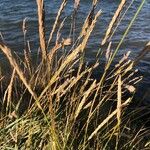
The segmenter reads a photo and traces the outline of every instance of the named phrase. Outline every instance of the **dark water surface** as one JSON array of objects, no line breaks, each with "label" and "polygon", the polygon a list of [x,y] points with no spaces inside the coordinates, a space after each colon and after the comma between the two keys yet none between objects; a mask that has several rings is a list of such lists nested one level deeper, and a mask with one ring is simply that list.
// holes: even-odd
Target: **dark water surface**
[{"label": "dark water surface", "polygon": [[[2,33],[5,40],[13,49],[20,53],[24,52],[23,51],[23,42],[22,23],[24,18],[27,18],[27,30],[28,28],[27,38],[31,44],[31,48],[33,52],[38,49],[38,43],[36,42],[38,37],[37,32],[38,34],[37,21],[36,0],[0,0],[0,32]],[[131,59],[133,59],[137,56],[139,52],[150,39],[150,0],[147,0],[144,5],[138,17],[134,23],[120,50],[117,57],[120,57],[128,50],[132,51],[131,55]],[[97,47],[100,43],[105,30],[113,14],[119,3],[119,0],[101,0],[96,9],[102,9],[102,15],[98,21],[88,47],[88,59],[92,61],[94,55],[97,51]],[[150,53],[139,63],[138,68],[144,77],[144,79],[140,85],[139,90],[139,96],[143,95],[147,92],[146,100],[150,101]],[[45,3],[46,17],[46,23],[47,37],[49,34],[55,17],[59,7],[61,3],[61,0],[45,0],[46,4]],[[127,13],[121,24],[115,34],[113,40],[114,46],[117,45],[127,26],[137,9],[140,4],[141,0],[135,0],[133,4]],[[77,17],[77,31],[80,29],[87,14],[91,7],[90,0],[81,0],[81,5]],[[62,15],[62,19],[64,16],[68,16],[67,22],[63,32],[64,37],[67,37],[70,27],[70,21],[69,23],[70,16],[73,10],[73,0],[69,0],[67,6]],[[4,56],[0,52],[0,60],[2,61]],[[129,0],[127,3],[132,1]]]}]

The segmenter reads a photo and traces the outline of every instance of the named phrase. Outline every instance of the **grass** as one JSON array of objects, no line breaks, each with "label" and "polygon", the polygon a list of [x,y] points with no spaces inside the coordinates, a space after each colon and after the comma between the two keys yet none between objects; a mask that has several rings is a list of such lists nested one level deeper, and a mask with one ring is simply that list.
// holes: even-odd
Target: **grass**
[{"label": "grass", "polygon": [[[65,20],[58,24],[62,12],[65,8],[67,1],[64,0],[61,5],[48,40],[45,38],[44,9],[44,0],[37,0],[39,32],[40,54],[37,53],[39,60],[35,63],[30,52],[30,46],[26,39],[26,20],[23,21],[24,45],[25,45],[24,58],[21,58],[15,54],[3,40],[0,44],[0,48],[7,58],[12,69],[10,70],[11,74],[9,78],[2,74],[0,79],[1,83],[1,100],[0,123],[0,149],[49,149],[53,150],[66,149],[120,149],[150,149],[149,130],[142,124],[138,123],[138,115],[141,110],[137,109],[130,111],[130,105],[136,91],[136,86],[142,78],[138,73],[135,67],[139,61],[150,48],[148,43],[136,60],[130,60],[129,57],[130,52],[127,52],[117,64],[112,64],[118,51],[120,46],[128,32],[144,3],[144,0],[137,11],[121,40],[116,50],[112,52],[110,39],[113,33],[113,29],[117,27],[118,17],[124,10],[125,0],[121,1],[110,23],[100,46],[107,45],[105,49],[100,48],[98,52],[96,60],[90,65],[86,65],[85,59],[86,47],[92,32],[98,19],[102,15],[101,11],[95,11],[97,1],[93,1],[91,9],[84,23],[80,33],[77,38],[71,36],[65,39],[61,34],[61,30],[64,26]],[[77,21],[75,16],[78,10],[80,2],[76,0],[74,5],[73,22],[71,33],[73,35],[75,22]],[[101,67],[103,71],[99,74],[98,78],[94,78],[94,74]],[[105,65],[101,63],[100,57],[106,57]],[[55,40],[55,45],[52,44],[52,40]],[[65,50],[61,56],[60,53]],[[135,120],[136,123],[131,123]]]}]

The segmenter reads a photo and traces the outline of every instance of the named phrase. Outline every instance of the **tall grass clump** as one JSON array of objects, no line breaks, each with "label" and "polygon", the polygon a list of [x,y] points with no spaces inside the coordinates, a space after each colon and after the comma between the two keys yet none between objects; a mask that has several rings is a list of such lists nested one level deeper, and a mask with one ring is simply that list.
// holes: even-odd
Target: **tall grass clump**
[{"label": "tall grass clump", "polygon": [[[48,40],[46,38],[44,16],[45,18],[44,0],[37,0],[37,5],[39,32],[39,39],[40,51],[36,62],[30,51],[30,45],[26,38],[26,20],[23,21],[24,45],[24,58],[20,57],[15,53],[11,49],[2,39],[0,45],[0,49],[7,58],[11,67],[10,71],[11,75],[8,77],[2,74],[0,78],[1,86],[0,127],[0,149],[50,149],[55,150],[64,149],[68,150],[85,149],[141,149],[149,147],[148,130],[143,126],[139,127],[132,125],[132,120],[134,115],[134,111],[130,112],[128,110],[129,105],[132,101],[136,89],[136,85],[142,78],[134,67],[143,55],[143,53],[134,61],[129,59],[130,52],[127,52],[117,64],[112,64],[116,54],[142,6],[144,4],[144,0],[140,6],[120,41],[116,50],[112,52],[111,36],[118,21],[118,16],[124,11],[123,7],[126,1],[122,0],[111,21],[98,51],[95,61],[91,65],[86,65],[85,58],[86,46],[98,19],[102,14],[101,10],[96,12],[97,0],[93,1],[90,11],[85,20],[79,35],[74,37],[76,18],[80,2],[79,0],[75,0],[74,5],[74,10],[72,16],[72,24],[68,38],[64,38],[61,32],[65,24],[65,19],[60,23],[61,15],[67,4],[67,0],[63,0],[57,15]],[[94,75],[97,70],[103,70],[96,79]],[[106,57],[105,63],[101,63],[100,57]]]}]

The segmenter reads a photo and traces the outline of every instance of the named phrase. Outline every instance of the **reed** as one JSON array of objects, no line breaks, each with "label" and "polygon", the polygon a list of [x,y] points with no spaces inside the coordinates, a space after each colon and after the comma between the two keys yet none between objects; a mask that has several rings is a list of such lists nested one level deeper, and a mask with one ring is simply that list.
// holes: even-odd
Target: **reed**
[{"label": "reed", "polygon": [[[60,31],[65,25],[65,18],[58,28],[58,23],[63,10],[65,9],[67,1],[63,1],[59,9],[51,32],[47,41],[45,37],[44,12],[44,0],[37,0],[39,35],[42,58],[35,64],[30,52],[30,42],[26,40],[25,36],[27,31],[25,27],[25,19],[23,23],[23,28],[25,49],[24,58],[18,58],[7,44],[0,42],[0,49],[4,54],[12,67],[10,80],[3,75],[0,79],[2,87],[5,91],[1,92],[0,127],[0,149],[49,149],[53,150],[88,149],[138,149],[149,148],[149,130],[143,126],[138,127],[131,122],[137,118],[136,113],[141,110],[128,111],[136,90],[136,85],[141,81],[142,77],[138,75],[138,71],[135,68],[137,63],[149,50],[149,43],[134,61],[129,59],[130,52],[127,52],[117,64],[112,64],[112,60],[116,58],[112,51],[112,45],[110,41],[105,53],[106,61],[104,66],[98,58],[91,65],[87,65],[84,59],[87,45],[90,37],[98,19],[102,15],[101,10],[96,12],[95,8],[98,1],[93,0],[92,8],[85,20],[80,33],[78,37],[73,39],[68,36],[70,38],[64,38]],[[109,24],[106,34],[103,40],[102,45],[107,42],[113,27],[126,1],[122,0]],[[94,73],[101,68],[104,68],[98,78],[94,78]],[[80,1],[76,0],[74,6],[77,14],[80,5]],[[50,42],[55,39],[55,46]],[[57,55],[64,51],[63,55]],[[54,33],[56,33],[56,38],[53,37]]]}]

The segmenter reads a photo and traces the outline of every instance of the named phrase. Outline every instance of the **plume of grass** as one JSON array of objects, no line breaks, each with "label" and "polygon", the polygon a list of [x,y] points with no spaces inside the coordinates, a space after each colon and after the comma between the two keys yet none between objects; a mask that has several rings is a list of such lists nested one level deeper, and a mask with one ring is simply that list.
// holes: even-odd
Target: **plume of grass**
[{"label": "plume of grass", "polygon": [[122,10],[126,2],[126,0],[121,0],[121,1],[113,17],[112,18],[111,22],[109,24],[108,28],[104,37],[102,41],[101,45],[104,45],[107,41],[107,40],[109,37],[113,27],[118,18],[118,17]]},{"label": "plume of grass", "polygon": [[67,0],[63,0],[63,1],[58,11],[54,24],[51,32],[50,33],[50,34],[48,41],[48,45],[47,43],[48,47],[53,37],[53,35],[55,31],[60,17],[62,12],[65,7],[67,3]]},{"label": "plume of grass", "polygon": [[[12,89],[15,76],[15,69],[14,69],[12,74],[10,82],[6,91],[5,92],[3,102],[4,104],[6,100],[7,101],[6,104],[6,112],[10,111],[9,110],[9,106],[11,106],[12,94]],[[7,94],[7,98],[6,96]],[[11,111],[11,108],[10,109]]]},{"label": "plume of grass", "polygon": [[45,14],[44,5],[44,0],[37,0],[38,12],[38,16],[39,30],[39,34],[40,44],[42,56],[42,59],[45,60],[47,56],[46,39],[45,38],[45,28],[44,23],[45,19],[44,16],[45,18],[44,12]]}]

